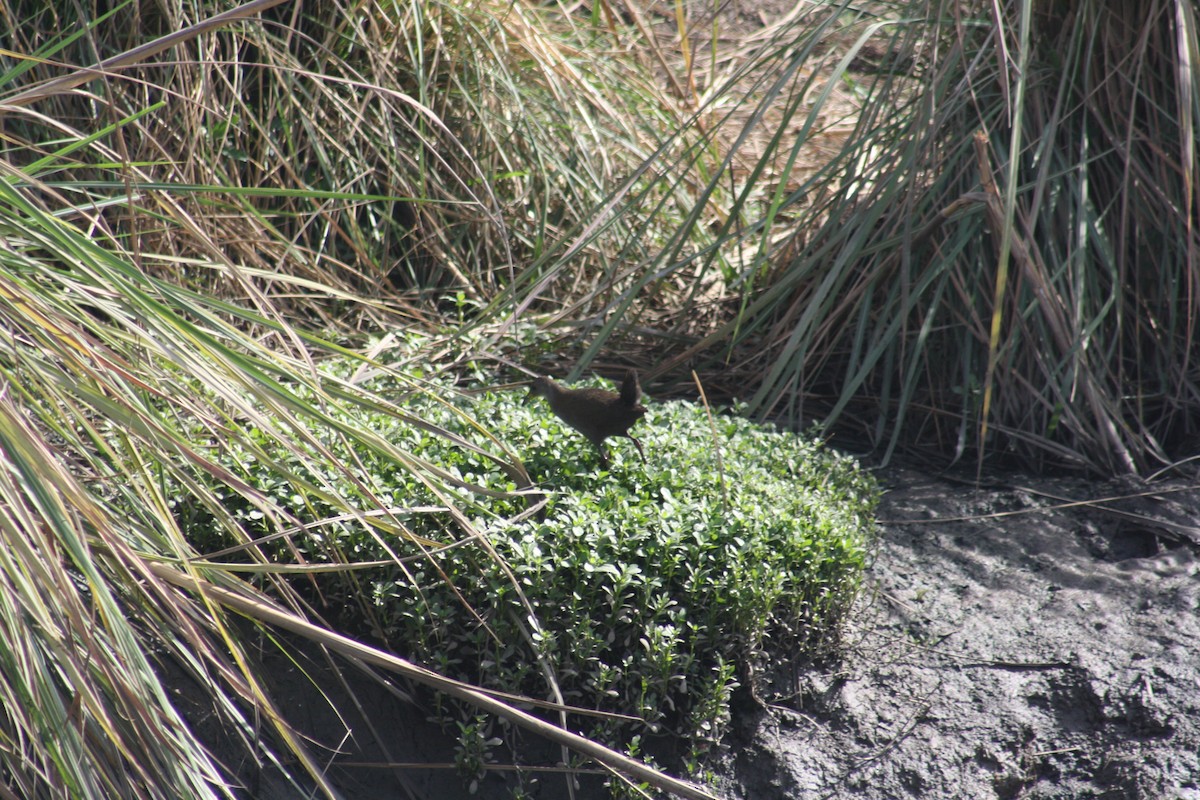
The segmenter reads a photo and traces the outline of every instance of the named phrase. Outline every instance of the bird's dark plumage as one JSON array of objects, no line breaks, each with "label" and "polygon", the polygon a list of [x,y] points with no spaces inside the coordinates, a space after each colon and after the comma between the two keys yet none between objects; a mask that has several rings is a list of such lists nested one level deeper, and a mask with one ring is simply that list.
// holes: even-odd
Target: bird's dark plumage
[{"label": "bird's dark plumage", "polygon": [[597,388],[571,389],[563,387],[546,377],[538,377],[531,386],[529,397],[540,396],[546,399],[552,411],[564,422],[584,435],[598,450],[602,464],[607,465],[608,460],[603,443],[606,438],[617,436],[632,439],[644,463],[645,458],[641,443],[628,432],[630,427],[646,414],[646,408],[640,404],[641,390],[636,373],[630,370],[622,382],[619,393]]}]

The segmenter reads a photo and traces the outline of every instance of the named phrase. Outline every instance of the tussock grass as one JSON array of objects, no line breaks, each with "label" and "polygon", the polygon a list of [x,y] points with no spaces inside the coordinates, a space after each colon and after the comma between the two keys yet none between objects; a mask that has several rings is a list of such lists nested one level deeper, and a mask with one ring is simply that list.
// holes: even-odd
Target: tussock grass
[{"label": "tussock grass", "polygon": [[[1197,395],[1193,362],[1195,259],[1196,13],[1190,3],[1161,0],[1135,12],[1096,1],[1046,8],[1016,0],[1001,4],[933,2],[810,7],[796,26],[782,25],[744,69],[761,93],[741,95],[743,108],[703,128],[730,171],[706,169],[704,159],[656,159],[653,170],[696,179],[694,213],[647,259],[630,250],[623,271],[563,310],[562,319],[590,323],[577,373],[606,348],[638,353],[654,376],[681,387],[694,367],[710,375],[714,390],[745,397],[754,413],[804,424],[815,418],[874,443],[885,457],[904,447],[1042,469],[1068,468],[1100,473],[1149,471],[1191,454]],[[852,86],[859,103],[850,131],[831,148],[818,125],[836,114],[832,86]],[[643,221],[660,211],[642,203],[632,184],[619,207]],[[730,196],[729,214],[709,215],[717,196]],[[819,148],[827,156],[814,165],[802,156]],[[696,228],[712,234],[711,244],[697,246]]]}]

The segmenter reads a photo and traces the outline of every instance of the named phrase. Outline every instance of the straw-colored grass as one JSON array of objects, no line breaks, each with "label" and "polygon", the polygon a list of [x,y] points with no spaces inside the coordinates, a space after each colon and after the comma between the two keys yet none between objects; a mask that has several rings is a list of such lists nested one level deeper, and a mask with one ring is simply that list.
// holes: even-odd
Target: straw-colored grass
[{"label": "straw-colored grass", "polygon": [[[577,373],[604,351],[636,352],[652,377],[683,387],[694,367],[709,375],[710,389],[744,397],[756,413],[804,425],[815,419],[877,447],[883,457],[910,448],[975,462],[1098,473],[1155,471],[1193,454],[1199,395],[1195,364],[1197,262],[1197,14],[1189,1],[1157,0],[1137,9],[1096,1],[1046,6],[1017,0],[1005,3],[917,2],[863,7],[835,4],[806,7],[800,26],[776,28],[774,42],[744,67],[747,75],[763,75],[762,94],[744,96],[754,113],[730,114],[703,128],[711,142],[731,142],[724,164],[750,165],[748,176],[711,169],[695,150],[647,166],[693,188],[694,211],[670,239],[646,254],[629,250],[598,291],[578,295],[558,313],[574,339],[585,322]],[[804,157],[826,144],[818,126],[840,108],[830,105],[837,85],[854,87],[860,106],[851,131],[823,160]],[[547,271],[571,272],[577,245],[560,261],[530,267],[517,285],[524,302],[548,282]],[[613,206],[653,230],[657,211],[633,185]],[[706,213],[717,195],[730,196],[724,217]],[[868,75],[851,69],[869,59],[877,62]],[[698,246],[697,227],[712,235],[711,244]]]}]

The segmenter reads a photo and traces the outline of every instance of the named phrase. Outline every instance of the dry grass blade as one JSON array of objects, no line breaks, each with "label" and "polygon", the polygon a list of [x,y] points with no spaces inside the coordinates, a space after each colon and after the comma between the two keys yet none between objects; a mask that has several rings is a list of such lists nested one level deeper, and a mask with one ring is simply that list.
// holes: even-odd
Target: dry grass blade
[{"label": "dry grass blade", "polygon": [[[5,510],[0,528],[0,575],[4,583],[0,608],[0,671],[8,716],[7,735],[19,748],[5,760],[8,779],[26,797],[43,796],[46,790],[74,798],[157,797],[168,787],[193,797],[216,796],[222,775],[163,694],[142,642],[146,634],[128,603],[147,598],[130,564],[105,558],[105,539],[126,550],[113,536],[117,530],[109,514],[69,472],[9,396],[0,399],[0,448],[6,454],[0,475],[0,502]],[[164,632],[165,645],[173,648],[172,632]],[[192,638],[202,653],[209,645]],[[124,580],[113,581],[111,568]]]},{"label": "dry grass blade", "polygon": [[210,31],[247,18],[280,4],[285,0],[252,0],[243,5],[215,15],[196,24],[162,37],[121,54],[105,59],[94,66],[77,70],[70,74],[55,78],[5,99],[5,104],[11,107],[23,106],[70,90],[101,77],[111,77],[118,69],[140,63],[162,52]]},{"label": "dry grass blade", "polygon": [[149,564],[149,568],[158,577],[263,622],[292,631],[345,655],[405,676],[440,692],[466,701],[477,707],[503,717],[532,731],[563,744],[616,770],[678,796],[700,800],[716,800],[713,795],[692,784],[675,779],[585,738],[547,723],[460,682],[449,680],[431,671],[308,622],[302,618],[262,601],[219,587],[163,564]]}]

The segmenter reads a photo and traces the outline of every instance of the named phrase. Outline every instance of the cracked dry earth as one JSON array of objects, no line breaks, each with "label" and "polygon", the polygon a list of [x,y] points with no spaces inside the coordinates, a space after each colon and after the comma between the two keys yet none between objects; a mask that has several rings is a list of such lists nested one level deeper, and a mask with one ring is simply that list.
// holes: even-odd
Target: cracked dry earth
[{"label": "cracked dry earth", "polygon": [[[852,622],[847,651],[835,665],[793,675],[790,690],[768,708],[735,714],[722,775],[721,796],[749,800],[780,798],[1153,798],[1200,799],[1200,484],[1100,484],[1085,481],[1032,479],[984,488],[890,468],[879,475],[887,491],[880,509],[881,538],[862,608]],[[1066,502],[1116,496],[1126,499],[1071,505]]]}]

